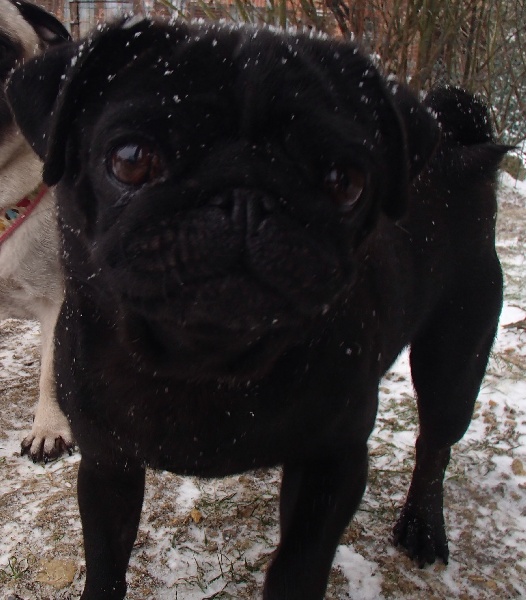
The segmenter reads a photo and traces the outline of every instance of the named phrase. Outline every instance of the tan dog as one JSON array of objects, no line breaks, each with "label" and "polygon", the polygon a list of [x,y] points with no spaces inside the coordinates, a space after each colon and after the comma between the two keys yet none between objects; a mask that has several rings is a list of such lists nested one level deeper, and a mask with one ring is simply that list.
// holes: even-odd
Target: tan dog
[{"label": "tan dog", "polygon": [[42,183],[42,166],[39,159],[16,127],[5,98],[4,85],[13,68],[41,51],[46,47],[70,38],[68,32],[54,17],[42,9],[23,0],[0,0],[0,318],[38,319],[41,324],[41,370],[38,402],[32,429],[22,442],[22,454],[27,453],[35,460],[48,460],[71,448],[73,443],[68,421],[57,405],[53,367],[53,333],[63,296],[63,283],[58,257],[59,241],[55,217],[54,195]]}]

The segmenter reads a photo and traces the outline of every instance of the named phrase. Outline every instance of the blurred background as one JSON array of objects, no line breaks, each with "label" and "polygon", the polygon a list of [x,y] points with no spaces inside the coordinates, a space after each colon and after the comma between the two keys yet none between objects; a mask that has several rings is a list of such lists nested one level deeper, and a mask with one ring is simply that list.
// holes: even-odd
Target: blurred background
[{"label": "blurred background", "polygon": [[64,22],[75,39],[83,35],[98,23],[123,13],[140,13],[163,16],[174,16],[185,19],[199,18],[271,25],[280,28],[310,28],[330,35],[357,40],[387,75],[392,73],[418,91],[425,91],[440,83],[451,83],[482,94],[490,105],[495,129],[500,142],[519,145],[517,156],[509,156],[513,176],[526,177],[523,164],[526,135],[526,0],[34,0],[39,4],[54,13]]}]

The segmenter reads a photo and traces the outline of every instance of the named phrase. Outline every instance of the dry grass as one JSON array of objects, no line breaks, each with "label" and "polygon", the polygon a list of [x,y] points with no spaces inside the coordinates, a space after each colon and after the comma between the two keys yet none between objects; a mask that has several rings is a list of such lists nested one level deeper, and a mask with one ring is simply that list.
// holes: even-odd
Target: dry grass
[{"label": "dry grass", "polygon": [[[521,384],[526,368],[526,329],[519,322],[506,330],[511,343],[496,347],[470,433],[456,448],[447,478],[446,515],[451,539],[452,563],[419,569],[390,544],[391,529],[407,489],[413,462],[412,435],[418,425],[411,385],[403,365],[384,379],[381,390],[382,407],[371,443],[371,466],[368,490],[358,513],[341,540],[366,559],[381,578],[382,595],[388,599],[423,598],[429,600],[526,598],[526,536],[523,519],[526,515],[526,477],[519,471],[524,455],[520,437],[526,423],[526,414],[505,399],[509,389]],[[145,508],[129,571],[129,599],[252,600],[258,597],[266,567],[277,542],[279,473],[276,469],[213,481],[188,480],[164,472],[148,472]],[[65,458],[43,468],[17,456],[18,444],[28,426],[37,389],[38,357],[36,350],[39,335],[35,325],[10,320],[1,325],[0,358],[4,365],[0,382],[1,399],[0,431],[0,600],[15,592],[25,600],[78,599],[84,576],[81,536],[74,487],[79,457]],[[503,202],[499,223],[499,248],[507,279],[507,300],[525,309],[523,260],[526,237],[520,225],[526,221],[526,209],[511,197]],[[59,558],[74,566],[74,579],[59,589],[39,581],[44,561]],[[350,597],[348,579],[339,568],[333,568],[327,600],[372,598],[358,580]]]}]

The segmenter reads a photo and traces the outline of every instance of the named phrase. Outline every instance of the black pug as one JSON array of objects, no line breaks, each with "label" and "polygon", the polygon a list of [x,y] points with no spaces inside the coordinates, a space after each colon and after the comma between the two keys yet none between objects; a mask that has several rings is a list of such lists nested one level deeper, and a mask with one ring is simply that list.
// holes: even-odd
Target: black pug
[{"label": "black pug", "polygon": [[[280,543],[266,576],[264,600],[318,600],[323,598],[337,543],[362,499],[367,477],[367,440],[375,422],[379,380],[408,343],[421,421],[413,480],[393,537],[421,564],[449,557],[443,514],[443,479],[451,448],[468,426],[496,330],[502,299],[502,275],[494,247],[496,170],[506,148],[494,144],[484,106],[460,90],[438,90],[423,108],[409,92],[385,81],[371,63],[350,43],[241,27],[154,22],[137,18],[102,28],[89,39],[51,51],[14,73],[8,92],[19,125],[45,163],[45,180],[57,188],[67,293],[56,333],[56,365],[59,399],[82,453],[78,484],[87,568],[83,600],[120,599],[126,595],[125,573],[140,518],[146,467],[205,477],[219,477],[259,467],[283,466]],[[431,113],[436,111],[444,133],[437,149],[438,127]]]}]

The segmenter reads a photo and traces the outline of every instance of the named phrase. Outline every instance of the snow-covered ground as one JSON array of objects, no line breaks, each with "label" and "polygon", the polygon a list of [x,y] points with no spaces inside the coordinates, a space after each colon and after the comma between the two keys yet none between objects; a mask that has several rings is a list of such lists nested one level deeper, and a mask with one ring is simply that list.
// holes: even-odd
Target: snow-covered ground
[{"label": "snow-covered ground", "polygon": [[[412,468],[414,439],[417,422],[406,354],[402,356],[381,384],[381,409],[371,441],[371,468],[368,489],[357,515],[345,533],[335,561],[327,598],[333,600],[430,599],[485,599],[526,598],[526,185],[504,176],[501,184],[498,247],[506,275],[506,299],[498,336],[471,427],[463,440],[456,446],[447,475],[445,503],[451,553],[450,564],[419,569],[390,543],[391,529],[406,492]],[[211,481],[183,478],[161,472],[149,472],[142,520],[129,571],[129,600],[154,600],[257,599],[266,565],[278,539],[278,470]],[[71,599],[79,597],[84,577],[82,543],[74,486],[79,455],[63,458],[44,467],[19,456],[19,443],[28,428],[37,391],[39,330],[35,323],[7,320],[0,324],[0,600],[16,593],[23,600]]]}]

